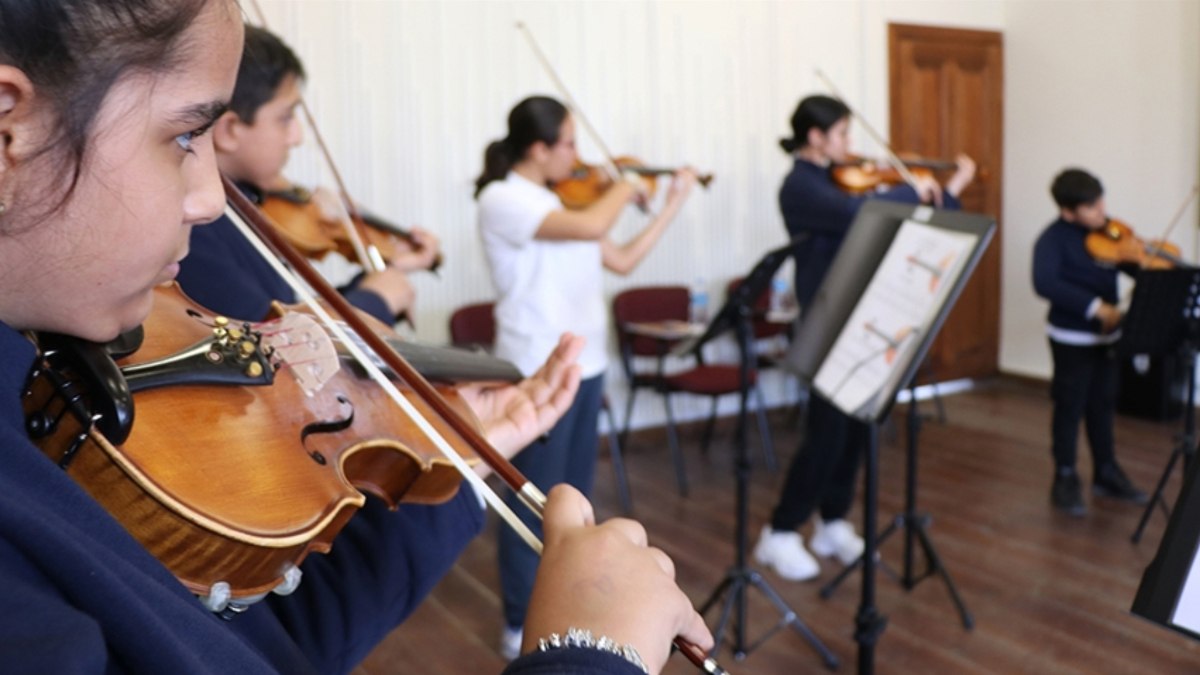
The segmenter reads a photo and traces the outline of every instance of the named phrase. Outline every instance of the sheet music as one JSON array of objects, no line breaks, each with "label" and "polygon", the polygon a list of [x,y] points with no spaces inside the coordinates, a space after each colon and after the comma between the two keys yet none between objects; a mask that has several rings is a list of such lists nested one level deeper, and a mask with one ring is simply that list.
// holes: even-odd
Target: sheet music
[{"label": "sheet music", "polygon": [[871,409],[882,392],[890,392],[903,372],[957,281],[977,240],[974,235],[932,226],[909,219],[902,224],[871,280],[814,379],[816,389],[840,409],[857,417]]},{"label": "sheet music", "polygon": [[1196,633],[1200,633],[1200,556],[1193,556],[1191,567],[1179,595],[1171,620],[1173,624]]}]

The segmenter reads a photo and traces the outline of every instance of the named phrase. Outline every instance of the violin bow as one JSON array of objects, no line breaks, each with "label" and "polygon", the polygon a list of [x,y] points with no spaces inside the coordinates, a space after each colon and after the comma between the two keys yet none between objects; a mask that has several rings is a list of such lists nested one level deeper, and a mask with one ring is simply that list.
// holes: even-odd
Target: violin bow
[{"label": "violin bow", "polygon": [[612,153],[563,82],[535,39],[530,30],[524,22],[517,21],[516,27],[523,34],[538,60],[545,70],[568,105],[593,141],[600,149],[606,161],[605,166],[614,182],[620,179],[621,173]]},{"label": "violin bow", "polygon": [[[476,428],[461,417],[432,385],[399,355],[383,338],[373,331],[346,300],[270,224],[257,207],[226,177],[222,176],[226,195],[232,207],[225,210],[234,224],[276,272],[284,278],[298,296],[345,346],[363,369],[387,394],[399,408],[529,546],[541,556],[544,547],[539,539],[462,458],[449,443],[407,399],[375,363],[330,315],[300,281],[306,282],[379,359],[434,410],[518,496],[539,519],[543,518],[546,501],[545,495],[517,469],[495,450]],[[673,643],[690,661],[704,672],[713,675],[729,675],[720,665],[696,645],[677,637]]]},{"label": "violin bow", "polygon": [[1194,185],[1192,189],[1185,198],[1166,227],[1163,233],[1150,248],[1149,252],[1151,257],[1155,257],[1162,253],[1168,238],[1171,232],[1180,221],[1184,213],[1188,207],[1200,192],[1200,183]]},{"label": "violin bow", "polygon": [[[358,228],[357,222],[361,219],[354,202],[350,197],[344,181],[304,96],[299,96],[299,107],[312,133],[320,152],[332,174],[340,196],[349,216],[341,223],[361,264],[370,272],[379,272],[387,269],[387,264],[377,247],[368,243]],[[270,30],[264,13],[258,0],[251,0],[251,4],[257,16],[258,25],[266,30]]]},{"label": "violin bow", "polygon": [[896,155],[887,142],[870,124],[847,103],[845,98],[829,78],[818,68],[815,72],[816,77],[824,83],[834,97],[841,101],[850,109],[852,114],[871,137],[883,150],[884,156],[892,166],[905,181],[910,186],[917,190],[917,182],[915,177],[900,158]]}]

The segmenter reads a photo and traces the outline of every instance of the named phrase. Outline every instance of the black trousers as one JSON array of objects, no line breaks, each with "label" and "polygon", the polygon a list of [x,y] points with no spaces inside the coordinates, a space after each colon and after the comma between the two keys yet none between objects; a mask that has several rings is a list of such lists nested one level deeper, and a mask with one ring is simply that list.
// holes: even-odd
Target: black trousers
[{"label": "black trousers", "polygon": [[1115,462],[1114,443],[1114,416],[1117,374],[1117,362],[1111,345],[1075,346],[1050,340],[1054,369],[1051,387],[1051,394],[1054,404],[1052,420],[1052,452],[1057,469],[1075,468],[1077,456],[1077,443],[1080,420],[1084,421],[1093,460],[1094,471]]},{"label": "black trousers", "polygon": [[773,529],[783,531],[797,529],[819,507],[822,519],[828,521],[844,518],[852,506],[857,470],[868,440],[867,430],[864,425],[844,414],[834,406],[815,394],[810,399],[805,435],[798,453],[793,457],[771,524]]}]

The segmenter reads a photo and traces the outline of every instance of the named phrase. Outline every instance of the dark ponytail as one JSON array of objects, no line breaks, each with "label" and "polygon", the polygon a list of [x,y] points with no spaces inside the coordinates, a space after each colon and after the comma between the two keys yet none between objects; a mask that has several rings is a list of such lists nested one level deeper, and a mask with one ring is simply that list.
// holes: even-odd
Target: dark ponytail
[{"label": "dark ponytail", "polygon": [[524,99],[513,108],[508,117],[508,134],[506,138],[490,143],[484,152],[484,169],[475,182],[475,195],[476,199],[486,186],[493,181],[503,179],[517,162],[523,158],[530,147],[539,141],[549,146],[558,143],[561,127],[568,114],[567,108],[555,99],[542,96],[535,96]]},{"label": "dark ponytail", "polygon": [[850,115],[850,109],[838,99],[822,95],[812,95],[801,100],[791,118],[792,137],[779,140],[780,145],[784,151],[790,154],[796,150],[803,148],[808,144],[808,134],[811,129],[816,128],[823,132],[828,132],[836,123]]}]

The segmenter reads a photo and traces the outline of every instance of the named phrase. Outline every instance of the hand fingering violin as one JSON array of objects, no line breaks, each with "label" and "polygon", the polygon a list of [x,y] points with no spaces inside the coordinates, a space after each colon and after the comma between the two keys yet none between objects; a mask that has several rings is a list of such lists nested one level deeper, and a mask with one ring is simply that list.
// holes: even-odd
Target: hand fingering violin
[{"label": "hand fingering violin", "polygon": [[1086,251],[1097,261],[1112,265],[1132,264],[1144,269],[1169,269],[1177,267],[1191,267],[1180,258],[1180,248],[1173,243],[1163,240],[1143,240],[1138,237],[1130,226],[1122,221],[1110,218],[1104,226],[1089,233],[1085,240]]},{"label": "hand fingering violin", "polygon": [[[364,239],[363,243],[377,251],[385,263],[397,257],[396,243],[397,239],[418,251],[422,245],[411,232],[371,214],[351,213],[349,223],[330,221],[315,202],[310,191],[297,185],[287,189],[264,192],[261,208],[274,223],[285,239],[307,257],[318,259],[335,250],[351,261],[361,258],[351,234],[351,227]],[[429,270],[435,273],[443,261],[440,251],[430,264]],[[371,261],[358,260],[368,268]]]},{"label": "hand fingering violin", "polygon": [[[585,208],[597,200],[612,186],[613,182],[609,172],[602,166],[592,165],[577,161],[568,178],[556,183],[553,188],[567,209],[580,209]],[[619,171],[635,173],[642,178],[647,199],[652,198],[657,190],[657,176],[675,173],[679,169],[673,168],[649,167],[635,157],[619,156],[612,160]],[[706,189],[713,178],[712,174],[697,175],[697,182]]]}]

